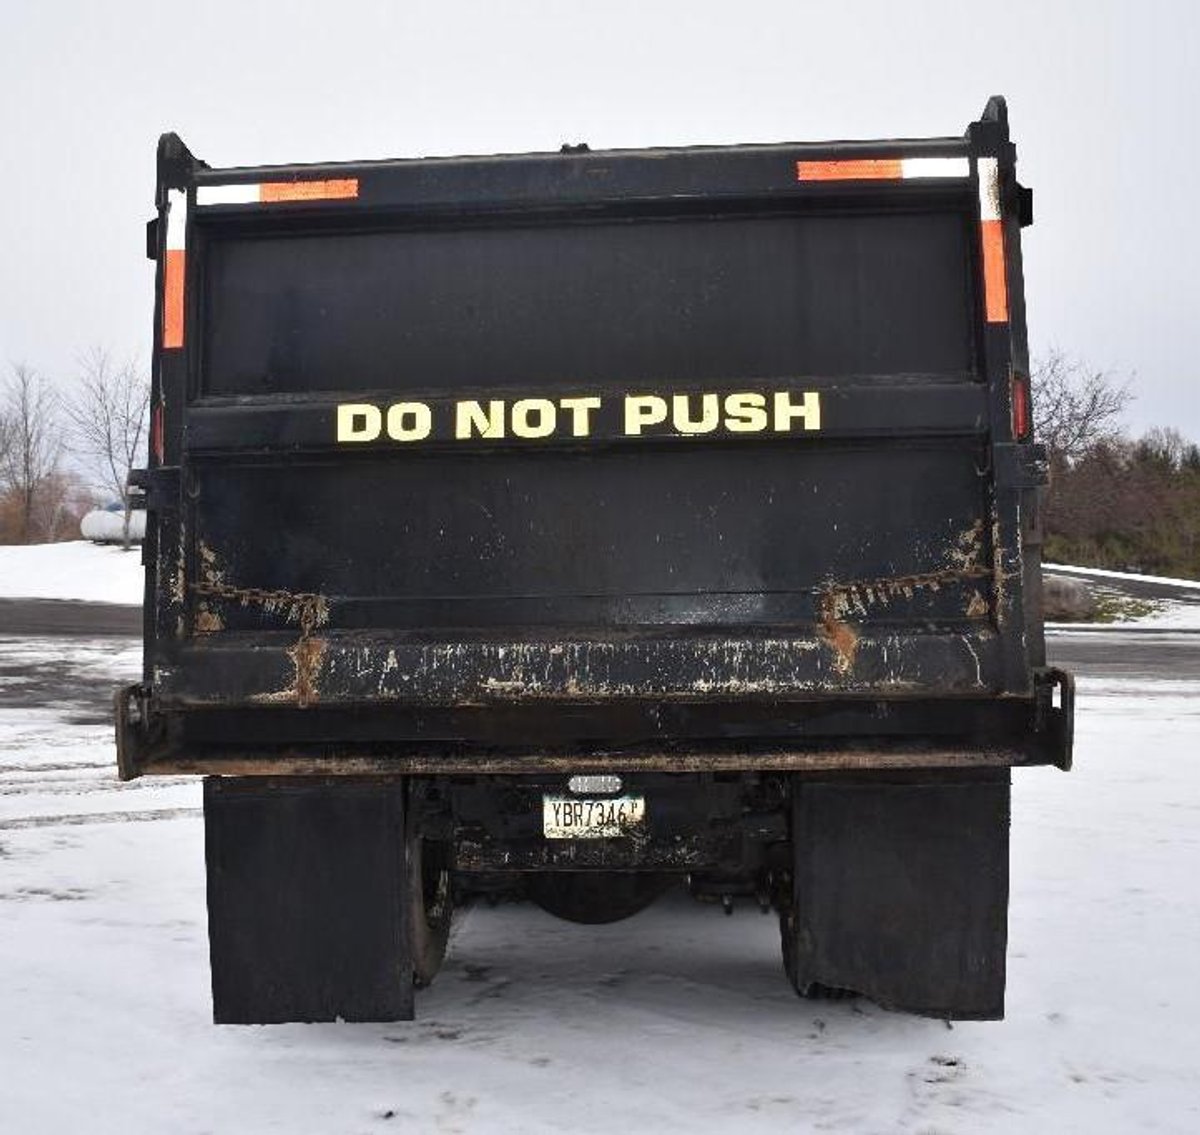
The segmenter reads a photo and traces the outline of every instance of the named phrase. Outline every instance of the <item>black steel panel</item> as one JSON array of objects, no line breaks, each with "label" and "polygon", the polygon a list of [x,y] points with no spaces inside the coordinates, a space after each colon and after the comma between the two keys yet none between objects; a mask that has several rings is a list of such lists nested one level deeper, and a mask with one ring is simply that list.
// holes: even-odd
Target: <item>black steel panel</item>
[{"label": "black steel panel", "polygon": [[[988,566],[987,505],[976,446],[881,444],[867,448],[803,442],[770,446],[700,445],[576,451],[407,454],[327,463],[244,465],[215,462],[196,467],[195,532],[200,545],[199,576],[233,586],[319,593],[328,601],[328,627],[426,627],[682,624],[705,626],[818,622],[828,586]],[[963,622],[987,614],[971,597],[986,592],[986,581],[945,579],[937,587],[917,587],[862,602],[865,622]],[[282,625],[263,606],[213,601],[223,628]],[[264,540],[263,518],[270,517],[275,536]]]},{"label": "black steel panel", "polygon": [[815,752],[851,737],[882,749],[884,745],[928,741],[948,748],[1012,744],[1029,731],[1033,710],[1021,700],[989,698],[896,699],[880,696],[877,700],[836,698],[676,700],[611,700],[601,705],[591,702],[492,701],[486,704],[416,707],[391,701],[365,714],[350,706],[313,705],[300,714],[268,708],[253,710],[223,707],[181,715],[179,743],[188,750],[219,746],[235,735],[245,750],[310,746],[322,755],[353,751],[366,755],[396,754],[455,757],[477,745],[492,752],[528,757],[541,749],[582,754],[603,744],[606,760],[619,759],[636,748],[733,754],[796,741]]},{"label": "black steel panel", "polygon": [[447,704],[522,701],[607,701],[638,698],[716,700],[811,696],[861,696],[919,697],[933,691],[948,697],[1000,693],[997,634],[963,627],[956,633],[865,634],[846,644],[814,635],[748,637],[728,632],[697,635],[682,627],[675,636],[614,633],[608,628],[593,628],[586,638],[560,635],[467,637],[437,641],[426,636],[336,633],[307,640],[310,650],[302,652],[297,634],[216,634],[200,638],[180,650],[177,663],[158,675],[158,693],[166,706],[368,704]]},{"label": "black steel panel", "polygon": [[275,394],[329,390],[484,390],[513,385],[531,393],[551,384],[697,383],[710,380],[805,375],[960,373],[973,369],[968,215],[962,212],[692,218],[633,222],[396,231],[334,232],[239,239],[211,231],[205,249],[204,394]]}]

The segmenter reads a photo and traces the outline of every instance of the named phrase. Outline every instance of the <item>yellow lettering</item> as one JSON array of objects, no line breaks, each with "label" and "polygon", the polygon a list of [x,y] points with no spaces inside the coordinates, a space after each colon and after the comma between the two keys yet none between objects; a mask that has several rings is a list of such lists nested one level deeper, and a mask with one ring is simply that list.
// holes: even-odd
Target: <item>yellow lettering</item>
[{"label": "yellow lettering", "polygon": [[691,395],[675,395],[672,399],[672,422],[675,429],[681,434],[698,434],[712,432],[719,425],[720,403],[718,394],[701,394],[701,417],[697,420],[693,420],[690,415]]},{"label": "yellow lettering", "polygon": [[591,432],[591,426],[590,413],[600,408],[601,404],[601,399],[597,397],[570,397],[560,399],[559,405],[563,410],[572,413],[572,437],[588,437]]},{"label": "yellow lettering", "polygon": [[511,412],[511,428],[514,436],[522,438],[542,438],[550,435],[555,431],[557,419],[557,408],[550,400],[538,398],[517,400],[513,405]]},{"label": "yellow lettering", "polygon": [[790,432],[793,418],[802,418],[804,431],[820,430],[821,426],[821,413],[819,392],[805,392],[801,405],[793,405],[790,392],[776,392],[774,396],[774,431],[779,432]]},{"label": "yellow lettering", "polygon": [[490,400],[486,413],[478,401],[461,401],[456,404],[455,427],[455,438],[460,439],[470,438],[474,430],[480,438],[504,438],[504,403],[500,400]]},{"label": "yellow lettering", "polygon": [[641,434],[644,426],[659,424],[666,421],[668,409],[666,399],[652,395],[627,395],[624,404],[624,431],[626,435],[636,436]]},{"label": "yellow lettering", "polygon": [[429,437],[432,429],[432,414],[428,405],[421,402],[402,402],[391,405],[387,414],[387,432],[389,437],[396,441],[405,442],[424,440]]},{"label": "yellow lettering", "polygon": [[[722,429],[735,434],[762,432],[769,428],[784,434],[798,428],[808,432],[823,428],[820,392],[777,391],[770,393],[743,391],[728,394],[700,393],[668,395],[632,394],[624,396],[624,435],[639,436],[669,421],[671,431],[684,435],[708,434]],[[556,435],[561,415],[569,415],[571,437],[590,437],[603,400],[597,396],[574,396],[557,399],[527,398],[508,403],[502,399],[458,401],[455,405],[454,437],[461,438],[502,439],[508,433],[516,439],[539,439]],[[336,438],[338,443],[370,443],[384,435],[398,442],[420,442],[433,436],[433,409],[426,401],[397,402],[385,409],[366,403],[347,403],[336,406]]]},{"label": "yellow lettering", "polygon": [[336,438],[338,443],[358,443],[375,441],[382,433],[382,413],[378,407],[368,404],[342,404],[337,407]]},{"label": "yellow lettering", "polygon": [[760,394],[746,392],[730,394],[725,398],[724,407],[726,417],[724,425],[727,430],[734,433],[763,431],[767,428],[769,420],[766,408],[766,397]]}]

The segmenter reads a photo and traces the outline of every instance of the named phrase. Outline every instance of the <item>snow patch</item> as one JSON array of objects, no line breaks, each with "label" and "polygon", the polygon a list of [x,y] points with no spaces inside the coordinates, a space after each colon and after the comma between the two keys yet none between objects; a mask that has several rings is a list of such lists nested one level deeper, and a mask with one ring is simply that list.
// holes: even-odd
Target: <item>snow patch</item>
[{"label": "snow patch", "polygon": [[1200,630],[1200,603],[1191,603],[1155,600],[1156,610],[1136,620],[1115,621],[1110,623],[1045,622],[1045,629],[1056,633],[1069,632],[1090,633],[1132,630],[1166,632]]},{"label": "snow patch", "polygon": [[54,544],[0,546],[0,598],[24,598],[95,601],[139,606],[142,602],[144,578],[140,549],[136,546],[127,552],[117,546],[99,545],[82,540]]},{"label": "snow patch", "polygon": [[1078,566],[1049,563],[1043,563],[1043,573],[1053,574],[1057,571],[1121,581],[1141,582],[1166,585],[1200,591],[1200,581],[1192,579],[1181,579]]}]

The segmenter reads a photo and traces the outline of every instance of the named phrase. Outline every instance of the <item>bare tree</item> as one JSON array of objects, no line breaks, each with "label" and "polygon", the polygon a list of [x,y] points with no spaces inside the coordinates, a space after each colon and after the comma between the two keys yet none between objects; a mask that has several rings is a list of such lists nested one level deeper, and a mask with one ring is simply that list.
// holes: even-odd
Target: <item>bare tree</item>
[{"label": "bare tree", "polygon": [[39,490],[37,507],[35,513],[35,527],[42,539],[52,542],[78,535],[81,520],[85,514],[97,505],[96,493],[80,475],[69,470],[59,469],[45,478]]},{"label": "bare tree", "polygon": [[17,536],[22,543],[30,543],[37,534],[39,515],[47,503],[44,499],[52,488],[62,449],[58,399],[44,379],[25,364],[15,364],[4,391],[7,446],[0,449],[0,480],[7,495],[15,500]]},{"label": "bare tree", "polygon": [[76,438],[78,454],[91,463],[95,473],[123,504],[123,547],[130,548],[131,498],[127,486],[129,472],[142,450],[146,430],[150,388],[149,379],[133,361],[117,366],[112,364],[107,353],[95,347],[79,360],[80,374],[77,396],[68,404],[67,411]]},{"label": "bare tree", "polygon": [[4,480],[4,473],[7,466],[7,459],[11,441],[11,431],[7,413],[7,406],[0,399],[0,488],[3,488]]},{"label": "bare tree", "polygon": [[1119,382],[1108,372],[1095,370],[1053,348],[1043,357],[1034,361],[1031,378],[1036,427],[1039,439],[1047,444],[1052,460],[1072,464],[1099,443],[1113,440],[1117,436],[1119,419],[1133,397],[1128,384]]}]

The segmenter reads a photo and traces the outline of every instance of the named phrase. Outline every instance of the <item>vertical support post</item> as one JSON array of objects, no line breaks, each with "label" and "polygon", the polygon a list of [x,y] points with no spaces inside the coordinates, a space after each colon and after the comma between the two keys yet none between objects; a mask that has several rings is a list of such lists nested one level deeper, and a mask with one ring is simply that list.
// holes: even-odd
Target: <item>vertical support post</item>
[{"label": "vertical support post", "polygon": [[208,778],[204,782],[207,882],[214,1019],[217,1023],[252,1023],[404,1020],[413,1018],[413,988],[407,920],[409,915],[405,861],[405,805],[403,780]]}]

